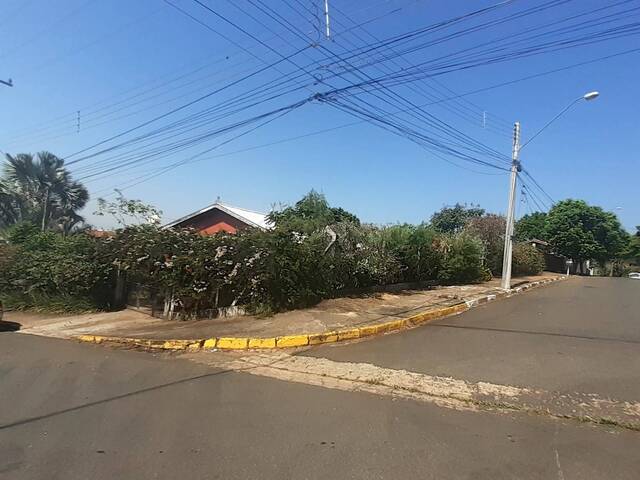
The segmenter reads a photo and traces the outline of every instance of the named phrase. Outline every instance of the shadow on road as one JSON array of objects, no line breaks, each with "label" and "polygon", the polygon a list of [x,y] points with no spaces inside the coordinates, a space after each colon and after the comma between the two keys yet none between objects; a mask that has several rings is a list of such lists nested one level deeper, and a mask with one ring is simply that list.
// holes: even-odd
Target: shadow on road
[{"label": "shadow on road", "polygon": [[538,331],[522,330],[485,327],[459,325],[435,323],[426,325],[429,328],[439,327],[446,328],[452,328],[474,330],[494,332],[507,333],[534,335],[550,336],[570,338],[589,340],[615,342],[623,343],[640,344],[640,341],[626,339],[607,337],[588,336],[559,333]]},{"label": "shadow on road", "polygon": [[[5,424],[0,424],[0,431],[50,418],[92,407],[135,396],[162,389],[208,378],[215,377],[231,373],[252,370],[259,366],[248,366],[244,368],[230,369],[225,369],[190,377],[180,379],[170,382],[156,385],[132,391],[91,402],[86,403],[40,415],[26,418]],[[270,366],[280,361],[280,359],[276,359],[272,362],[267,363],[262,366]]]},{"label": "shadow on road", "polygon": [[20,330],[21,326],[21,324],[16,322],[6,321],[0,320],[0,332],[11,332]]}]

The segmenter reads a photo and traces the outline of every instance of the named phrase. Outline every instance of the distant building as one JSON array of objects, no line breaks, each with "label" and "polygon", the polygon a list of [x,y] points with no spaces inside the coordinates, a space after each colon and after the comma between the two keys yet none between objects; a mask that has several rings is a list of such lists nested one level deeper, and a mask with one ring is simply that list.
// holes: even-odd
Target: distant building
[{"label": "distant building", "polygon": [[270,228],[268,221],[265,214],[229,205],[217,201],[213,204],[209,206],[178,219],[166,225],[164,228],[192,228],[203,234],[212,234],[220,232],[225,232],[233,234],[240,230],[251,228],[266,229]]}]

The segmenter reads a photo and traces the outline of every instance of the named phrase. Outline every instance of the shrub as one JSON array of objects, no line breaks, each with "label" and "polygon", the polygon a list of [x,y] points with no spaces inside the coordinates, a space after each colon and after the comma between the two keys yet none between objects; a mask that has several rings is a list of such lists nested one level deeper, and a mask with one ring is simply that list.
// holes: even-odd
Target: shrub
[{"label": "shrub", "polygon": [[49,302],[55,311],[84,311],[92,309],[109,308],[113,291],[112,286],[110,265],[98,256],[96,240],[83,234],[76,234],[68,236],[50,232],[34,232],[23,224],[8,232],[7,237],[14,244],[2,246],[0,266],[0,282],[3,300],[9,305],[13,304],[19,308],[35,307],[43,310]]},{"label": "shrub", "polygon": [[437,250],[441,256],[441,261],[440,268],[438,272],[438,280],[446,284],[459,283],[473,283],[483,281],[491,278],[491,274],[483,264],[484,249],[481,241],[474,237],[463,233],[452,235],[443,235],[437,238]]},{"label": "shrub", "polygon": [[100,239],[81,234],[66,236],[55,233],[43,233],[29,225],[19,225],[6,233],[7,244],[0,245],[0,290],[7,304],[18,309],[31,308],[60,312],[79,311],[114,307],[113,295],[118,285],[138,283],[149,288],[158,299],[164,299],[166,309],[179,311],[182,318],[196,316],[208,310],[231,305],[241,305],[253,312],[268,313],[308,306],[348,290],[403,281],[437,280],[445,283],[474,282],[487,278],[488,272],[483,265],[484,246],[480,240],[467,234],[439,234],[427,225],[400,225],[382,228],[359,224],[352,214],[328,206],[321,196],[317,195],[273,215],[275,227],[270,231],[249,230],[233,235],[222,233],[205,237],[192,230],[162,229],[153,225],[130,226],[117,231],[114,236]]},{"label": "shrub", "polygon": [[93,299],[89,297],[65,294],[52,295],[36,291],[33,291],[28,294],[16,292],[3,292],[0,296],[0,298],[5,309],[14,310],[32,310],[38,312],[42,312],[59,314],[82,313],[96,312],[97,306]]},{"label": "shrub", "polygon": [[437,278],[440,260],[438,253],[433,246],[437,234],[430,226],[423,224],[417,226],[404,224],[386,227],[380,231],[385,243],[385,247],[400,263],[401,280],[410,282],[432,280]]},{"label": "shrub", "polygon": [[484,245],[485,251],[485,266],[495,275],[499,275],[502,270],[504,243],[504,237],[506,226],[506,218],[500,215],[491,214],[487,214],[481,217],[475,217],[469,220],[465,228],[466,232],[480,239]]},{"label": "shrub", "polygon": [[516,275],[535,275],[541,273],[545,266],[544,256],[533,246],[527,243],[519,243],[514,245],[513,250],[513,273]]}]

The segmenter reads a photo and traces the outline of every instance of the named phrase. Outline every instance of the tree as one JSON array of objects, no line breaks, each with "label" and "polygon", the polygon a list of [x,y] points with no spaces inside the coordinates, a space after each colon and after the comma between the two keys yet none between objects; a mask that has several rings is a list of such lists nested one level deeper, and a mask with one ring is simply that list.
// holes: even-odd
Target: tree
[{"label": "tree", "polygon": [[161,221],[162,211],[154,207],[139,200],[128,199],[123,196],[120,190],[115,189],[118,196],[115,201],[108,201],[102,198],[97,198],[98,208],[93,215],[102,216],[109,215],[113,217],[120,226],[125,227],[133,223],[142,223],[152,225],[159,225]]},{"label": "tree", "polygon": [[629,235],[625,232],[615,214],[605,211],[599,207],[591,206],[584,201],[568,199],[555,204],[548,214],[546,230],[547,238],[557,253],[564,255],[580,263],[590,259],[595,259],[601,263],[622,257]]},{"label": "tree", "polygon": [[485,214],[485,210],[476,205],[469,205],[457,203],[454,207],[447,206],[432,215],[431,220],[431,226],[437,231],[441,233],[457,233],[463,230],[468,221],[473,218],[480,217]]},{"label": "tree", "polygon": [[0,179],[0,225],[5,227],[23,221],[27,221],[39,226],[41,230],[56,229],[66,234],[76,225],[85,220],[77,212],[85,206],[89,198],[88,192],[82,184],[73,180],[70,173],[64,166],[64,161],[49,152],[39,152],[35,158],[30,154],[18,154],[14,156],[7,154],[2,177]]},{"label": "tree", "polygon": [[640,226],[636,226],[636,234],[629,236],[629,240],[628,244],[624,253],[624,257],[630,262],[634,265],[640,266]]},{"label": "tree", "polygon": [[470,219],[465,228],[466,232],[480,239],[484,245],[485,249],[485,264],[494,275],[499,275],[502,270],[504,243],[504,238],[506,227],[506,220],[504,216],[493,214],[488,214],[481,217],[475,217]]},{"label": "tree", "polygon": [[312,190],[300,200],[292,207],[287,207],[281,210],[274,210],[268,216],[269,221],[278,229],[283,229],[297,232],[301,234],[307,234],[321,230],[330,225],[342,222],[349,222],[360,226],[360,220],[353,214],[338,207],[331,207],[328,203],[324,195]]},{"label": "tree", "polygon": [[533,212],[535,213],[525,215],[515,223],[515,236],[518,241],[525,241],[536,239],[546,241],[546,232],[547,214],[543,212]]}]

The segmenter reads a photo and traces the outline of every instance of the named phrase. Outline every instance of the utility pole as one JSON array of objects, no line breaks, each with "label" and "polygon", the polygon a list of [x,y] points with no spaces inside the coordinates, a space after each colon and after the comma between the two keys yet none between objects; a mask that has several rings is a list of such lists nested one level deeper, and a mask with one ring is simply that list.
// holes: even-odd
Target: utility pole
[{"label": "utility pole", "polygon": [[512,156],[512,164],[511,169],[509,199],[507,215],[504,247],[501,286],[502,289],[509,290],[511,286],[512,254],[513,248],[514,218],[515,220],[515,204],[517,177],[518,173],[521,169],[519,160],[520,142],[520,123],[516,122],[514,126]]},{"label": "utility pole", "polygon": [[328,0],[324,0],[324,12],[326,28],[326,38],[329,39],[330,37],[330,31],[329,10],[329,2]]}]

